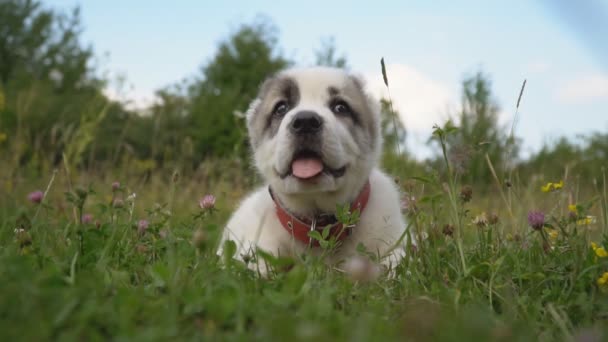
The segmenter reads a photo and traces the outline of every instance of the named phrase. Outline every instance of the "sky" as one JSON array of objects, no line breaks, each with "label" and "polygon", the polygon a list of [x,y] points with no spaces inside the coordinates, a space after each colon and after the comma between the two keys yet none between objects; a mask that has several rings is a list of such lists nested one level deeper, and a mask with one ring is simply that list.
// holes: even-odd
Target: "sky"
[{"label": "sky", "polygon": [[261,16],[271,20],[278,29],[279,46],[283,54],[301,66],[314,65],[314,51],[320,47],[323,39],[333,38],[339,53],[346,55],[351,71],[365,77],[371,93],[379,97],[387,95],[380,70],[380,58],[385,57],[392,100],[408,131],[408,149],[422,159],[432,152],[426,144],[434,124],[440,124],[458,111],[462,80],[481,70],[491,78],[494,98],[501,109],[498,121],[507,128],[511,126],[522,81],[527,80],[514,133],[523,140],[522,158],[563,136],[575,138],[583,134],[608,131],[608,37],[608,1],[537,0],[485,1],[480,0],[392,1],[277,1],[131,0],[127,1],[43,0],[43,4],[61,10],[80,5],[84,30],[81,41],[94,47],[100,71],[114,80],[105,92],[140,107],[153,102],[156,90],[200,74],[201,67],[212,58],[219,43],[227,38],[243,24],[251,23]]}]

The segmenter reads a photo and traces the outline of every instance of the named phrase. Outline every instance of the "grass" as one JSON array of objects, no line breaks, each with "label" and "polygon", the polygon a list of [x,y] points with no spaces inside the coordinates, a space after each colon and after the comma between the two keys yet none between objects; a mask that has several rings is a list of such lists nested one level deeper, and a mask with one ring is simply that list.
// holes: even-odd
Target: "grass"
[{"label": "grass", "polygon": [[[499,195],[470,198],[455,176],[445,185],[439,176],[418,177],[400,182],[412,198],[407,213],[410,231],[419,242],[394,270],[395,276],[354,280],[352,275],[325,265],[321,259],[304,256],[278,259],[262,255],[275,271],[265,280],[239,262],[215,256],[216,242],[224,221],[252,183],[242,174],[198,174],[181,177],[169,172],[157,172],[142,178],[123,172],[110,176],[91,173],[69,174],[63,169],[47,176],[4,179],[6,193],[0,201],[0,336],[2,340],[160,340],[172,339],[269,340],[497,340],[563,340],[607,336],[608,296],[596,281],[608,270],[608,258],[590,244],[607,247],[606,193],[600,190],[582,190],[566,181],[564,187],[544,194],[537,183],[510,188],[512,218]],[[529,226],[526,216],[531,209],[545,212],[545,226],[537,231]],[[198,208],[198,199],[209,192],[218,198],[214,210]],[[49,189],[41,204],[28,201],[27,192]],[[148,220],[147,230],[138,229],[139,220]],[[89,223],[82,221],[80,213],[93,215]],[[576,214],[569,213],[568,204],[577,203]],[[122,182],[120,189],[112,191],[113,180]],[[122,199],[122,206],[114,205],[116,199]]]}]

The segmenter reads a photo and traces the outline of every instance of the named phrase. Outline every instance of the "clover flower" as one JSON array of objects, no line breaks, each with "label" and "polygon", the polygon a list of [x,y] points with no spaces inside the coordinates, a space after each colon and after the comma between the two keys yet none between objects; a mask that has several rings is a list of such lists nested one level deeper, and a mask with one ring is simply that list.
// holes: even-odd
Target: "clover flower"
[{"label": "clover flower", "polygon": [[93,220],[93,216],[94,215],[86,213],[88,214],[83,214],[81,218],[81,222],[84,224],[88,224],[92,222]]},{"label": "clover flower", "polygon": [[143,235],[148,228],[149,226],[149,221],[144,219],[142,219],[138,221],[137,225],[138,233]]},{"label": "clover flower", "polygon": [[111,186],[112,187],[112,191],[115,192],[120,189],[120,182],[116,181],[114,181]]},{"label": "clover flower", "polygon": [[201,209],[212,209],[215,207],[216,197],[210,194],[208,194],[203,197],[203,198],[199,200],[199,205]]},{"label": "clover flower", "polygon": [[44,195],[44,193],[43,192],[38,190],[39,191],[34,191],[30,193],[29,193],[27,197],[29,201],[36,204],[40,204],[42,202]]},{"label": "clover flower", "polygon": [[545,214],[539,211],[530,211],[528,215],[528,222],[531,227],[536,230],[541,230],[545,223]]}]

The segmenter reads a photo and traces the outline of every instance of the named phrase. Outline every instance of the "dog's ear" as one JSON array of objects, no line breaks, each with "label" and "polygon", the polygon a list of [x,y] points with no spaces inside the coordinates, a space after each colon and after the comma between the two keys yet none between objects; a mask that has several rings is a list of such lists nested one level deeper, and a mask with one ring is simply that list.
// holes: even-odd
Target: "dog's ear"
[{"label": "dog's ear", "polygon": [[273,83],[277,76],[274,75],[264,80],[260,87],[256,96],[250,103],[248,108],[245,114],[246,122],[250,140],[251,146],[256,146],[258,142],[259,137],[259,133],[263,128],[263,123],[260,119],[260,113],[261,107],[263,100],[266,96],[270,90]]},{"label": "dog's ear", "polygon": [[275,77],[272,76],[265,79],[259,88],[258,92],[256,96],[250,103],[245,115],[248,123],[249,124],[253,118],[262,100],[269,89],[271,84]]},{"label": "dog's ear", "polygon": [[362,75],[354,74],[350,74],[349,77],[358,90],[364,97],[370,110],[372,111],[373,115],[380,115],[380,103],[377,99],[372,96]]},{"label": "dog's ear", "polygon": [[354,74],[350,74],[349,77],[365,101],[366,106],[366,110],[370,116],[366,126],[368,128],[371,139],[371,145],[378,155],[380,154],[382,144],[381,123],[381,104],[379,100],[372,95],[362,75]]}]

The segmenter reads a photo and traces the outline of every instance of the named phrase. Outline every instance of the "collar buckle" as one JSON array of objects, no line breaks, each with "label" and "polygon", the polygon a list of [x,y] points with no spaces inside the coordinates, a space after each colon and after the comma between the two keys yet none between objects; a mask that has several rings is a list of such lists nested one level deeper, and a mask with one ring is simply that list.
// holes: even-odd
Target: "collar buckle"
[{"label": "collar buckle", "polygon": [[[316,215],[314,218],[313,216],[311,223],[309,232],[312,232],[316,230],[316,226],[317,222]],[[313,242],[312,236],[308,235],[308,246],[311,247]]]}]

